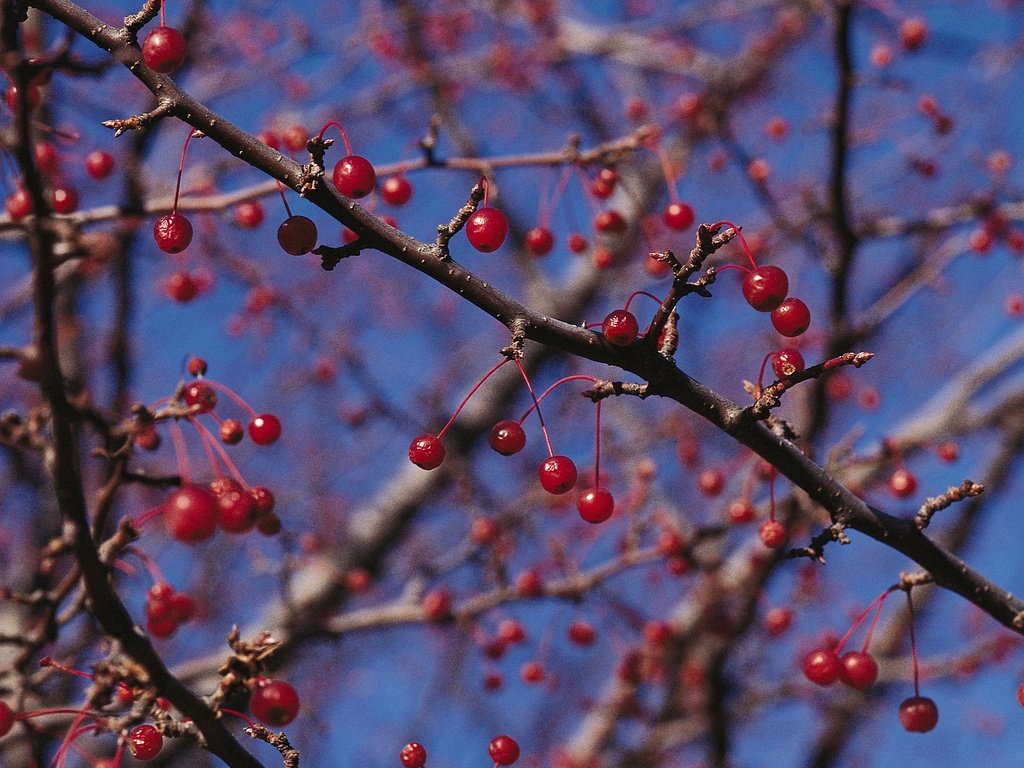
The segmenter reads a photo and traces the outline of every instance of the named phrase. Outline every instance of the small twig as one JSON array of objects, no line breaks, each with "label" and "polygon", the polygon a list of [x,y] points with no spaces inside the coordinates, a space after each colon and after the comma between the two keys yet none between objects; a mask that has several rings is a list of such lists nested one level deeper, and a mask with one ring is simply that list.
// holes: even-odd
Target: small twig
[{"label": "small twig", "polygon": [[873,358],[874,353],[868,352],[845,353],[817,365],[809,367],[792,375],[777,381],[762,390],[749,410],[754,417],[759,420],[765,419],[773,408],[780,407],[782,394],[795,385],[804,381],[817,378],[829,371],[842,366],[851,365],[858,368]]},{"label": "small twig", "polygon": [[137,13],[124,17],[124,30],[130,40],[135,40],[140,29],[159,14],[162,2],[162,0],[146,0],[141,10]]},{"label": "small twig", "polygon": [[423,138],[419,140],[419,145],[423,152],[425,165],[429,167],[436,165],[436,158],[435,153],[442,121],[440,116],[435,114],[431,118],[428,125],[427,131]]},{"label": "small twig", "polygon": [[244,730],[251,738],[261,740],[276,748],[282,756],[284,768],[299,768],[299,751],[293,748],[284,732],[274,733],[259,723],[254,723]]},{"label": "small twig", "polygon": [[619,381],[599,381],[594,384],[592,388],[581,393],[582,396],[586,397],[595,403],[611,396],[631,395],[643,399],[651,395],[648,383],[623,382]]},{"label": "small twig", "polygon": [[786,553],[786,558],[791,559],[802,557],[807,557],[824,564],[826,561],[823,554],[825,546],[832,541],[836,541],[843,545],[851,543],[845,532],[845,527],[842,523],[836,522],[817,535],[813,537],[809,545],[805,547],[792,549]]},{"label": "small twig", "polygon": [[321,257],[322,268],[326,271],[330,271],[334,269],[341,260],[359,254],[365,245],[361,238],[340,247],[333,247],[322,244],[313,249],[311,252]]},{"label": "small twig", "polygon": [[120,118],[103,121],[102,125],[115,131],[114,135],[115,139],[129,130],[138,130],[147,127],[156,121],[163,118],[171,113],[172,105],[170,101],[161,101],[155,109],[127,118]]},{"label": "small twig", "polygon": [[984,485],[976,483],[966,478],[959,487],[950,486],[946,492],[935,497],[928,497],[917,513],[914,520],[915,524],[919,530],[926,529],[935,513],[952,505],[966,498],[977,496],[984,492]]},{"label": "small twig", "polygon": [[453,236],[458,233],[473,214],[484,197],[484,185],[481,179],[473,188],[469,198],[447,225],[443,224],[439,225],[437,229],[438,233],[436,243],[441,259],[446,261],[450,258],[448,244]]},{"label": "small twig", "polygon": [[310,156],[310,162],[302,166],[302,176],[299,183],[298,191],[300,196],[304,197],[319,185],[325,174],[325,151],[334,144],[334,139],[326,139],[319,136],[315,136],[309,139],[306,146]]}]

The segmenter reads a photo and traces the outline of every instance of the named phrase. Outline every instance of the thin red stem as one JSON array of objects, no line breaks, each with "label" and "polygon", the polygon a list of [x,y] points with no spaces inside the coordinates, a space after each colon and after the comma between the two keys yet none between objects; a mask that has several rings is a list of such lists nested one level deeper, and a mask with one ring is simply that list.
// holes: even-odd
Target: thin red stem
[{"label": "thin red stem", "polygon": [[773,466],[770,473],[769,484],[770,506],[770,520],[775,522],[775,481],[777,473],[776,469]]},{"label": "thin red stem", "polygon": [[289,219],[293,215],[284,192],[284,188],[280,181],[277,181],[276,184],[287,212]]},{"label": "thin red stem", "polygon": [[157,506],[148,510],[133,521],[133,526],[137,529],[142,529],[146,524],[150,520],[163,512],[165,508],[163,504]]},{"label": "thin red stem", "polygon": [[915,622],[915,618],[911,589],[906,590],[908,606],[911,646],[911,651],[914,681],[914,688],[915,696],[919,696],[919,665],[916,645]]},{"label": "thin red stem", "polygon": [[760,393],[763,389],[763,377],[768,361],[775,353],[773,352],[769,352],[764,357],[761,364],[757,380],[757,388]]},{"label": "thin red stem", "polygon": [[[184,143],[179,162],[179,166],[174,199],[172,209],[172,215],[175,215],[178,203],[186,153],[190,142],[194,135],[194,131],[190,128],[188,134]],[[163,6],[161,6],[161,12],[163,12]]]},{"label": "thin red stem", "polygon": [[454,412],[448,421],[439,432],[437,438],[442,438],[453,423],[461,411],[476,392],[493,374],[510,360],[506,357],[493,367],[480,379],[463,399]]},{"label": "thin red stem", "polygon": [[600,488],[600,467],[601,445],[601,432],[600,425],[602,400],[598,400],[596,404],[596,408],[595,447],[595,480],[594,482],[595,488]]},{"label": "thin red stem", "polygon": [[598,380],[592,376],[581,374],[576,374],[570,376],[564,377],[548,387],[539,398],[535,398],[535,405],[530,407],[519,420],[519,423],[522,424],[532,411],[539,406],[539,402],[543,401],[554,389],[563,384],[575,380],[586,380],[596,384]]},{"label": "thin red stem", "polygon": [[247,723],[250,727],[254,727],[258,724],[252,719],[243,713],[232,709],[222,707],[219,708],[219,712],[237,717]]},{"label": "thin red stem", "polygon": [[677,203],[679,199],[675,184],[675,176],[673,168],[667,154],[659,144],[656,150],[660,160],[668,189],[669,197],[671,203]]},{"label": "thin red stem", "polygon": [[726,225],[735,231],[748,258],[754,269],[759,268],[748,245],[742,233],[741,228],[730,221],[726,220],[722,220],[710,225],[710,229],[714,230]]},{"label": "thin red stem", "polygon": [[876,612],[868,631],[861,651],[866,653],[872,639],[880,618],[885,599],[892,592],[891,588],[883,593],[877,600],[877,605]]},{"label": "thin red stem", "polygon": [[187,455],[187,450],[182,432],[180,426],[175,419],[169,425],[174,446],[177,461],[179,468],[179,473],[182,485],[191,484],[191,473]]},{"label": "thin red stem", "polygon": [[633,300],[638,296],[645,296],[650,298],[660,305],[663,302],[658,297],[649,292],[640,290],[632,293],[625,303],[623,309],[628,310]]},{"label": "thin red stem", "polygon": [[537,397],[528,376],[519,359],[515,358],[517,367],[533,401],[533,405],[519,421],[520,425],[532,409],[536,408],[540,424],[548,452],[550,457],[555,456],[550,438],[540,407],[540,401]]},{"label": "thin red stem", "polygon": [[213,380],[206,379],[206,382],[212,387],[225,394],[239,405],[252,418],[256,417],[256,412],[241,396],[225,385]]},{"label": "thin red stem", "polygon": [[134,546],[130,546],[126,550],[134,555],[142,561],[154,582],[158,584],[166,583],[166,579],[156,562],[143,550]]},{"label": "thin red stem", "polygon": [[161,2],[160,13],[160,20],[161,26],[166,26],[166,17],[165,12],[166,6],[166,2]]},{"label": "thin red stem", "polygon": [[347,157],[353,154],[349,140],[346,132],[340,123],[332,120],[327,122],[321,129],[317,138],[321,139],[328,128],[332,126],[336,127],[341,135],[345,148]]},{"label": "thin red stem", "polygon": [[838,653],[846,644],[867,617],[876,607],[880,607],[880,603],[888,593],[888,590],[871,601],[867,607],[857,617],[848,631],[838,642],[834,648],[834,653]]},{"label": "thin red stem", "polygon": [[250,487],[219,441],[213,436],[207,428],[191,416],[188,420],[193,424],[199,433],[215,473],[219,478],[221,475],[211,450],[215,451],[230,473],[234,478],[247,492]]},{"label": "thin red stem", "polygon": [[489,188],[490,186],[488,178],[485,176],[481,176],[480,183],[483,187],[484,191],[484,196],[483,198],[482,207],[488,207],[489,193]]},{"label": "thin red stem", "polygon": [[91,680],[95,679],[92,674],[61,664],[48,655],[39,660],[39,667],[47,667],[58,670],[67,674]]}]

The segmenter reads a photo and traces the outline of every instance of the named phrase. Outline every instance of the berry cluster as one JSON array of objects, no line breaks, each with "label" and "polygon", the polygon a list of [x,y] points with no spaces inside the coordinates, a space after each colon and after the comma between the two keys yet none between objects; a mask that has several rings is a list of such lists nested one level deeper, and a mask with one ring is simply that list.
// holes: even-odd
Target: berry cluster
[{"label": "berry cluster", "polygon": [[196,608],[195,602],[187,593],[175,592],[171,586],[165,582],[161,582],[154,585],[147,594],[145,610],[147,631],[155,637],[164,638],[173,635],[181,625],[187,622],[194,616]]}]

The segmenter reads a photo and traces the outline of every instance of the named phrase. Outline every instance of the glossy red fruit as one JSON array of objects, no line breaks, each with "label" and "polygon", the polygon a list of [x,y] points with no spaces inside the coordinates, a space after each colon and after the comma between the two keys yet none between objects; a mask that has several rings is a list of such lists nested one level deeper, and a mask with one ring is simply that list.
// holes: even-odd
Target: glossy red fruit
[{"label": "glossy red fruit", "polygon": [[154,224],[153,233],[156,244],[160,250],[170,254],[176,254],[185,250],[191,242],[193,237],[193,228],[188,218],[181,214],[173,213],[158,218]]},{"label": "glossy red fruit", "polygon": [[789,289],[788,276],[785,271],[775,265],[764,265],[747,273],[742,284],[742,292],[747,302],[757,311],[770,312],[780,306],[786,298]]},{"label": "glossy red fruit", "polygon": [[535,257],[541,257],[546,255],[553,249],[555,242],[554,236],[550,229],[540,226],[531,229],[526,233],[525,240],[526,247],[530,254]]},{"label": "glossy red fruit", "polygon": [[489,745],[488,751],[491,758],[498,766],[506,766],[514,764],[518,759],[520,755],[520,748],[517,742],[509,736],[504,734],[494,737]]},{"label": "glossy red fruit", "polygon": [[164,504],[163,518],[168,531],[177,540],[186,543],[195,543],[209,538],[215,532],[217,525],[217,500],[211,492],[199,486],[189,484],[181,487],[172,493]]},{"label": "glossy red fruit", "polygon": [[447,590],[441,589],[435,589],[425,594],[422,601],[422,609],[426,620],[436,622],[444,621],[452,617],[452,599],[450,594]]},{"label": "glossy red fruit", "polygon": [[210,384],[205,381],[193,381],[186,386],[184,393],[184,400],[185,404],[193,408],[195,413],[206,413],[212,410],[216,407],[218,400],[218,396],[216,391]]},{"label": "glossy red fruit", "polygon": [[79,196],[77,192],[74,188],[67,186],[60,185],[53,188],[52,193],[52,206],[55,213],[67,215],[75,212],[78,208],[79,200]]},{"label": "glossy red fruit", "polygon": [[491,448],[502,455],[508,456],[516,454],[524,448],[526,440],[525,432],[519,423],[513,420],[502,420],[495,424],[490,433],[488,441]]},{"label": "glossy red fruit", "polygon": [[253,229],[259,226],[263,222],[265,215],[262,204],[257,201],[244,201],[235,206],[233,217],[235,224],[241,228],[246,229]]},{"label": "glossy red fruit", "polygon": [[617,210],[609,209],[600,212],[594,219],[594,227],[598,232],[609,233],[620,233],[625,232],[628,228],[628,224],[625,218]]},{"label": "glossy red fruit", "polygon": [[11,708],[4,702],[0,702],[0,737],[4,736],[11,731],[15,723],[15,715]]},{"label": "glossy red fruit", "polygon": [[127,746],[133,757],[139,760],[146,761],[153,759],[161,752],[163,745],[163,735],[151,724],[146,723],[137,726],[129,732],[127,739]]},{"label": "glossy red fruit", "polygon": [[414,439],[409,447],[409,457],[411,462],[423,469],[430,470],[437,468],[443,463],[446,455],[446,449],[438,436],[426,433]]},{"label": "glossy red fruit", "polygon": [[262,722],[274,727],[283,727],[294,721],[298,714],[300,704],[298,695],[293,686],[282,680],[264,679],[258,680],[250,698],[249,708],[254,717]]},{"label": "glossy red fruit", "polygon": [[211,482],[210,489],[217,499],[217,517],[219,526],[224,530],[230,533],[245,533],[252,529],[256,522],[257,514],[256,503],[252,495],[235,480],[228,477],[223,477]]},{"label": "glossy red fruit", "polygon": [[627,346],[635,341],[639,333],[638,322],[632,313],[624,309],[617,309],[607,315],[602,324],[602,332],[608,341],[617,346]]},{"label": "glossy red fruit", "polygon": [[801,354],[798,350],[791,348],[785,348],[775,353],[772,360],[772,368],[777,378],[782,379],[786,378],[805,369],[805,362]]},{"label": "glossy red fruit", "polygon": [[918,484],[916,476],[908,470],[901,467],[893,471],[888,480],[888,487],[891,494],[898,498],[906,498],[911,496],[916,492]]},{"label": "glossy red fruit", "polygon": [[115,166],[115,158],[111,153],[101,150],[95,150],[86,156],[84,163],[87,174],[94,180],[102,180],[107,178],[112,172]]},{"label": "glossy red fruit", "polygon": [[220,439],[226,444],[231,445],[238,444],[244,437],[245,431],[243,425],[236,419],[230,418],[224,420],[221,424],[219,430]]},{"label": "glossy red fruit", "polygon": [[268,413],[256,415],[249,424],[248,430],[250,438],[258,445],[268,445],[273,443],[281,436],[281,424],[278,418],[272,414]]},{"label": "glossy red fruit", "polygon": [[577,509],[580,516],[584,521],[594,524],[602,523],[610,518],[614,511],[614,500],[612,495],[606,488],[593,488],[581,492],[577,500]]},{"label": "glossy red fruit", "polygon": [[759,535],[764,545],[769,548],[777,548],[783,545],[785,541],[786,534],[784,526],[780,522],[773,520],[768,520],[759,528]]},{"label": "glossy red fruit", "polygon": [[489,253],[498,249],[504,241],[508,232],[508,223],[504,214],[498,209],[491,207],[481,207],[469,219],[465,227],[467,238],[473,247],[480,252]]},{"label": "glossy red fruit", "polygon": [[844,683],[860,691],[865,691],[874,683],[878,675],[878,666],[872,656],[866,652],[858,651],[850,651],[843,655],[840,660],[839,679]]},{"label": "glossy red fruit", "polygon": [[832,649],[820,648],[809,653],[805,658],[803,666],[804,673],[808,680],[820,686],[827,686],[833,684],[839,678],[842,665],[838,656]]},{"label": "glossy red fruit", "polygon": [[554,494],[562,494],[567,492],[575,486],[577,478],[577,468],[569,457],[562,455],[557,455],[545,459],[540,466],[538,472],[541,484],[547,492]]},{"label": "glossy red fruit", "polygon": [[403,768],[424,768],[427,757],[427,753],[424,747],[420,744],[416,742],[410,742],[403,747],[399,755]]},{"label": "glossy red fruit", "polygon": [[771,316],[772,323],[776,330],[784,336],[793,337],[803,334],[808,328],[810,324],[810,313],[808,308],[802,300],[795,298],[788,298],[772,311]]},{"label": "glossy red fruit", "polygon": [[160,26],[151,31],[144,40],[142,46],[142,54],[145,64],[152,69],[163,74],[169,74],[175,71],[184,63],[187,56],[187,44],[182,34],[172,27]]},{"label": "glossy red fruit", "polygon": [[340,160],[336,165],[333,172],[333,181],[335,186],[341,194],[354,199],[365,197],[373,191],[376,184],[376,174],[373,166],[366,158],[354,155],[348,155]]},{"label": "glossy red fruit", "polygon": [[668,205],[663,214],[663,220],[666,227],[672,230],[679,231],[683,231],[689,228],[693,223],[695,219],[695,215],[692,207],[683,203],[675,202]]},{"label": "glossy red fruit", "polygon": [[257,514],[262,516],[271,514],[275,510],[276,500],[274,495],[269,489],[264,486],[255,486],[250,489],[250,493],[256,505]]},{"label": "glossy red fruit", "polygon": [[19,220],[33,213],[33,207],[31,198],[27,190],[19,187],[5,200],[5,208],[9,216],[14,220]]},{"label": "glossy red fruit", "polygon": [[308,253],[315,247],[318,237],[317,227],[314,222],[305,216],[293,215],[284,220],[278,229],[277,236],[280,245],[289,254],[298,256]]},{"label": "glossy red fruit", "polygon": [[412,193],[412,185],[404,175],[398,175],[390,176],[383,181],[381,185],[380,194],[384,201],[390,205],[395,206],[401,206],[407,203],[411,199]]},{"label": "glossy red fruit", "polygon": [[934,729],[938,721],[939,714],[936,704],[930,698],[921,696],[912,696],[901,702],[899,709],[899,718],[904,729],[910,732],[928,732]]}]

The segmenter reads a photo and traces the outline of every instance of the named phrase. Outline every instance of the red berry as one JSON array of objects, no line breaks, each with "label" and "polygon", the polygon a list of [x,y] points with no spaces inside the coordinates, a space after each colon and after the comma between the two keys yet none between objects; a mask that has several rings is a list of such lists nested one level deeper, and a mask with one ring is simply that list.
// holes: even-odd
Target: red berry
[{"label": "red berry", "polygon": [[307,217],[299,215],[293,215],[286,219],[279,227],[277,237],[280,245],[286,252],[292,255],[303,255],[310,252],[316,245],[318,234],[315,223]]},{"label": "red berry", "polygon": [[857,651],[850,651],[843,655],[840,661],[839,679],[846,684],[860,691],[865,691],[874,683],[878,675],[878,668],[877,664],[871,655],[865,652]]},{"label": "red berry", "polygon": [[766,632],[773,637],[779,636],[787,631],[792,624],[793,614],[791,609],[780,607],[773,607],[768,610],[765,615],[763,624]]},{"label": "red berry", "polygon": [[281,424],[278,418],[272,414],[266,413],[255,416],[249,424],[248,431],[251,439],[258,445],[269,445],[275,442],[281,436]]},{"label": "red berry", "polygon": [[490,757],[497,765],[504,766],[511,765],[518,760],[520,753],[520,749],[518,743],[509,736],[504,734],[495,737],[490,743],[488,749]]},{"label": "red berry", "polygon": [[522,597],[535,597],[539,596],[543,593],[544,585],[541,577],[537,570],[531,568],[521,573],[517,578],[515,584],[515,588],[518,595]]},{"label": "red berry", "polygon": [[561,455],[556,455],[545,459],[540,466],[538,472],[541,483],[545,490],[553,494],[564,494],[575,486],[577,478],[577,470],[575,465],[569,457]]},{"label": "red berry", "polygon": [[79,202],[79,196],[77,192],[74,188],[65,186],[55,186],[52,191],[52,204],[54,212],[58,214],[69,214],[73,213],[77,210]]},{"label": "red berry", "polygon": [[206,489],[195,485],[184,485],[171,494],[165,503],[163,515],[167,529],[174,538],[185,543],[193,543],[205,540],[215,533],[217,522],[217,501],[214,495]]},{"label": "red berry", "polygon": [[540,226],[531,229],[526,233],[525,240],[526,247],[530,254],[535,257],[541,257],[546,255],[553,249],[555,242],[554,236],[550,229]]},{"label": "red berry", "polygon": [[785,271],[775,265],[765,265],[751,271],[746,274],[742,284],[742,291],[746,300],[756,311],[769,312],[780,306],[786,298],[789,288],[788,277]]},{"label": "red berry", "polygon": [[357,199],[369,195],[374,189],[376,182],[376,173],[371,163],[363,157],[354,155],[348,155],[340,160],[336,165],[333,172],[333,182],[338,191],[347,197]]},{"label": "red berry", "polygon": [[193,407],[195,413],[206,413],[213,410],[216,406],[218,401],[218,396],[216,391],[211,385],[204,381],[194,381],[187,385],[184,394],[184,401],[186,405]]},{"label": "red berry", "polygon": [[759,535],[764,545],[769,548],[777,548],[783,545],[786,534],[784,526],[780,522],[773,520],[768,520],[759,528]]},{"label": "red berry", "polygon": [[226,444],[232,445],[237,444],[243,439],[245,431],[241,423],[237,419],[230,418],[224,420],[220,426],[219,432],[221,440]]},{"label": "red berry", "polygon": [[523,664],[520,670],[520,676],[523,681],[530,684],[538,684],[543,682],[546,677],[546,673],[542,663],[535,661],[528,661]]},{"label": "red berry", "polygon": [[208,367],[206,361],[200,357],[192,356],[187,363],[187,370],[190,375],[199,377],[206,374]]},{"label": "red berry", "polygon": [[620,233],[625,232],[628,228],[628,224],[625,218],[617,210],[609,209],[600,212],[594,219],[594,227],[598,232],[611,233]]},{"label": "red berry", "polygon": [[904,468],[897,468],[890,476],[888,482],[888,487],[891,494],[898,498],[906,498],[911,496],[916,492],[918,483],[915,474]]},{"label": "red berry", "polygon": [[191,242],[193,237],[193,228],[188,218],[181,214],[173,213],[158,218],[153,227],[154,238],[159,249],[170,254],[176,254],[185,250]]},{"label": "red berry", "polygon": [[163,748],[163,736],[153,725],[148,723],[136,726],[128,735],[127,740],[128,748],[133,757],[139,760],[147,761],[157,756]]},{"label": "red berry", "polygon": [[236,206],[234,210],[234,221],[237,226],[244,229],[253,229],[259,226],[264,220],[264,210],[262,205],[257,201],[243,201]]},{"label": "red berry", "polygon": [[669,205],[665,210],[663,214],[663,219],[665,226],[672,230],[681,231],[688,229],[693,223],[695,219],[695,215],[693,209],[688,205],[683,203],[675,202]]},{"label": "red berry", "polygon": [[269,515],[274,511],[276,500],[272,492],[264,486],[256,486],[251,488],[249,492],[255,502],[257,514],[261,516]]},{"label": "red berry", "polygon": [[4,702],[0,702],[0,737],[4,736],[11,731],[15,723],[15,715],[11,708]]},{"label": "red berry", "polygon": [[810,313],[808,308],[802,300],[795,298],[788,298],[772,311],[771,316],[772,323],[776,330],[784,336],[793,337],[803,334],[810,325]]},{"label": "red berry", "polygon": [[610,518],[614,511],[614,500],[612,495],[606,488],[594,488],[582,491],[577,500],[577,509],[581,518],[587,522],[594,524],[602,523]]},{"label": "red berry", "polygon": [[282,135],[282,139],[287,150],[291,152],[297,152],[306,148],[309,135],[308,130],[303,126],[299,124],[292,124],[286,128]]},{"label": "red berry", "polygon": [[571,233],[568,237],[567,242],[567,246],[572,253],[583,253],[588,247],[588,241],[581,233]]},{"label": "red berry", "polygon": [[588,622],[584,620],[576,620],[569,625],[568,632],[568,636],[571,642],[577,645],[584,646],[588,646],[592,644],[596,641],[597,633],[593,626]]},{"label": "red berry", "polygon": [[919,696],[913,696],[904,700],[899,706],[899,718],[904,729],[910,732],[927,732],[934,729],[938,721],[939,713],[934,701],[927,697]]},{"label": "red berry", "polygon": [[175,620],[179,623],[185,623],[191,620],[195,613],[196,605],[192,597],[184,593],[176,593],[171,596],[169,601],[172,614]]},{"label": "red berry", "polygon": [[489,517],[478,517],[473,520],[471,524],[469,537],[474,543],[482,546],[493,544],[498,538],[501,532],[501,527],[496,519]]},{"label": "red berry", "polygon": [[420,744],[416,742],[410,742],[403,747],[400,753],[400,760],[404,768],[424,768],[426,761],[427,753],[424,747]]},{"label": "red berry", "polygon": [[788,378],[790,376],[805,369],[805,362],[801,354],[798,350],[791,348],[785,348],[775,353],[772,360],[772,368],[776,376],[780,379]]},{"label": "red berry", "polygon": [[199,293],[199,286],[193,277],[185,272],[175,272],[167,278],[164,284],[164,289],[168,298],[183,304],[187,303],[196,297]]},{"label": "red berry", "polygon": [[524,627],[520,622],[510,619],[506,619],[501,621],[498,628],[498,636],[501,641],[507,645],[513,645],[523,642],[526,638],[526,633]]},{"label": "red berry", "polygon": [[943,462],[950,463],[954,462],[958,459],[959,453],[959,448],[956,442],[948,441],[939,445],[937,449],[938,456]]},{"label": "red berry", "polygon": [[283,727],[294,721],[298,714],[299,706],[299,698],[295,689],[288,683],[282,680],[259,679],[250,698],[249,708],[255,718],[269,725],[276,727]]},{"label": "red berry", "polygon": [[435,469],[443,463],[446,453],[444,446],[439,437],[433,434],[425,433],[412,441],[409,450],[410,461],[421,468],[427,470]]},{"label": "red berry", "polygon": [[33,213],[33,207],[31,198],[27,190],[19,187],[5,200],[5,208],[10,217],[14,220],[19,220]]},{"label": "red berry", "polygon": [[625,309],[613,310],[607,315],[602,324],[602,332],[609,342],[617,346],[627,346],[635,341],[639,332],[638,322],[632,313]]},{"label": "red berry", "polygon": [[916,17],[911,17],[902,22],[899,29],[899,35],[901,44],[906,50],[911,51],[916,50],[922,46],[926,40],[929,32],[927,24],[923,19]]},{"label": "red berry", "polygon": [[385,202],[393,206],[401,206],[407,203],[411,199],[412,193],[412,187],[407,178],[403,175],[399,174],[386,178],[381,185],[380,193]]},{"label": "red berry", "polygon": [[90,177],[96,180],[102,180],[108,177],[115,167],[115,159],[113,155],[108,152],[101,150],[95,150],[89,153],[85,159],[85,170]]},{"label": "red berry", "polygon": [[803,669],[805,676],[812,682],[821,686],[827,686],[832,684],[839,678],[842,665],[838,656],[832,649],[820,648],[808,654],[804,660]]},{"label": "red berry", "polygon": [[703,495],[711,497],[717,496],[723,490],[725,481],[722,471],[712,468],[701,470],[697,480],[698,489]]},{"label": "red berry", "polygon": [[[36,83],[31,83],[28,89],[27,96],[28,108],[33,109],[38,106],[41,101],[41,93],[39,87]],[[8,107],[13,111],[17,111],[19,98],[17,85],[11,84],[5,92],[5,101]]]},{"label": "red berry", "polygon": [[735,524],[743,524],[753,522],[756,517],[756,508],[751,504],[749,500],[741,499],[736,499],[727,507],[727,514],[729,521]]},{"label": "red berry", "polygon": [[525,432],[519,423],[513,420],[502,420],[495,424],[490,433],[488,441],[491,448],[502,455],[508,456],[516,454],[524,448],[526,440]]},{"label": "red berry", "polygon": [[179,624],[173,617],[168,616],[156,618],[147,617],[146,624],[147,632],[154,637],[162,639],[170,637],[177,631]]},{"label": "red berry", "polygon": [[466,225],[466,232],[467,238],[473,247],[480,252],[489,253],[498,249],[504,241],[508,232],[508,223],[506,217],[500,210],[490,207],[481,207],[469,219]]},{"label": "red berry", "polygon": [[227,477],[222,477],[211,483],[210,488],[217,500],[218,522],[222,529],[231,533],[244,533],[252,529],[256,522],[257,512],[255,499],[234,479]]},{"label": "red berry", "polygon": [[170,74],[179,68],[185,61],[187,54],[187,46],[184,37],[173,27],[160,26],[151,31],[146,37],[142,45],[142,54],[145,64],[152,69],[163,74]]},{"label": "red berry", "polygon": [[56,170],[59,160],[56,148],[51,142],[41,141],[35,144],[33,148],[33,152],[36,164],[39,170],[47,174],[52,173]]},{"label": "red berry", "polygon": [[273,512],[268,514],[261,514],[257,519],[257,530],[262,534],[266,536],[273,536],[280,532],[282,525],[281,519]]},{"label": "red berry", "polygon": [[452,602],[451,596],[449,592],[443,589],[437,589],[429,592],[424,595],[422,602],[422,607],[425,619],[434,622],[439,622],[451,618]]}]

